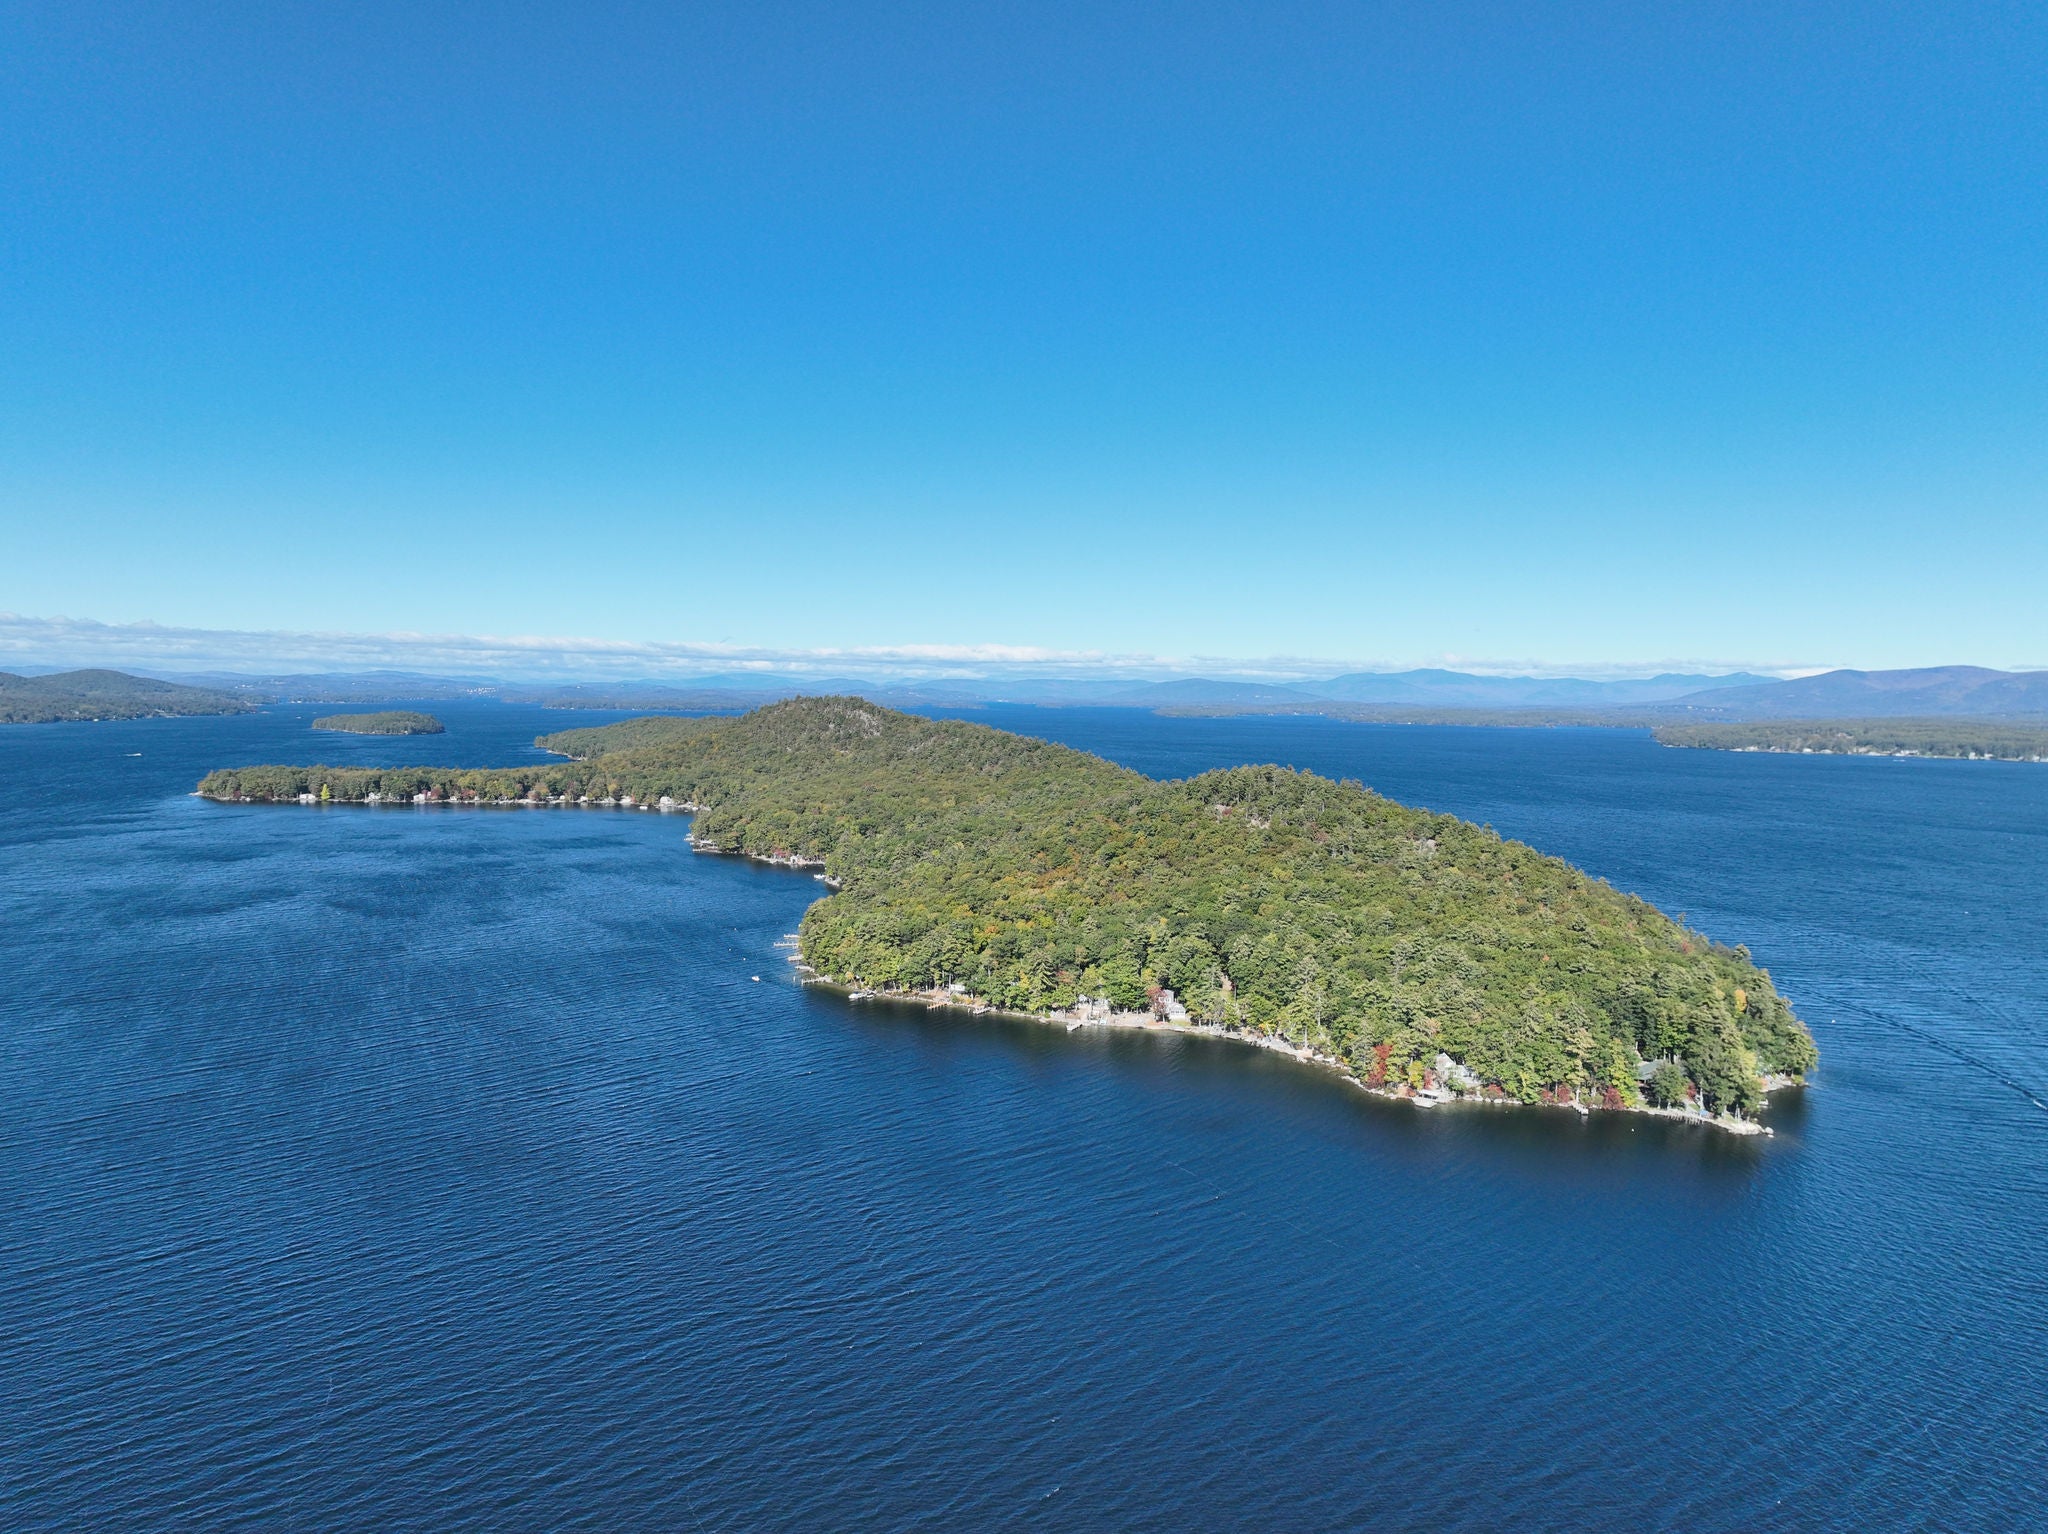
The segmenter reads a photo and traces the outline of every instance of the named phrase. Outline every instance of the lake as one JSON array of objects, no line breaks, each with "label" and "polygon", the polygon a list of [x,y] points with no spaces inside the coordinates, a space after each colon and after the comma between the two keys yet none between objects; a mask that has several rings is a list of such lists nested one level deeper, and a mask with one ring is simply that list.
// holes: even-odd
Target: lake
[{"label": "lake", "polygon": [[1094,1034],[845,1001],[797,986],[781,944],[822,887],[806,875],[690,853],[681,817],[598,810],[309,809],[203,804],[188,793],[208,768],[259,761],[494,764],[538,759],[534,734],[619,715],[436,701],[442,737],[313,736],[314,705],[233,718],[0,727],[0,1526],[10,1529],[1323,1529],[1384,1527],[2040,1528],[2048,1373],[2048,766],[1665,751],[1639,732],[1366,726],[1305,719],[1165,719],[1129,710],[986,709],[971,717],[1079,745],[1160,777],[1279,760],[1494,825],[1754,951],[1816,1035],[1823,1061],[1811,1087],[1773,1100],[1767,1141],[1660,1121],[1542,1109],[1418,1112],[1271,1054],[1213,1039]]}]

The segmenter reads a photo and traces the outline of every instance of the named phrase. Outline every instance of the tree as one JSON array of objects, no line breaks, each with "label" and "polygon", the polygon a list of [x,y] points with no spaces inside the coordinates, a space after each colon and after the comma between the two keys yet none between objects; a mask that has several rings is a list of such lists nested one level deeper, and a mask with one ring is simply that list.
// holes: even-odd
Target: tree
[{"label": "tree", "polygon": [[1682,1106],[1686,1102],[1688,1080],[1683,1069],[1673,1061],[1665,1060],[1657,1065],[1649,1081],[1650,1095],[1658,1106],[1669,1108]]},{"label": "tree", "polygon": [[1761,1104],[1761,1085],[1755,1074],[1754,1057],[1745,1050],[1731,1023],[1724,1017],[1716,1016],[1696,1031],[1688,1060],[1707,1106],[1717,1112],[1747,1113]]}]

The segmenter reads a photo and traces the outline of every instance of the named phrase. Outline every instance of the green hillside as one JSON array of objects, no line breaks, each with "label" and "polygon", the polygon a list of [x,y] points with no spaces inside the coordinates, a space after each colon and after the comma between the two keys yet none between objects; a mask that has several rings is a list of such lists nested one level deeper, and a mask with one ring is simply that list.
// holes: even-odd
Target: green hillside
[{"label": "green hillside", "polygon": [[224,714],[248,711],[252,705],[232,695],[108,670],[81,670],[31,678],[0,671],[0,723],[37,723]]}]

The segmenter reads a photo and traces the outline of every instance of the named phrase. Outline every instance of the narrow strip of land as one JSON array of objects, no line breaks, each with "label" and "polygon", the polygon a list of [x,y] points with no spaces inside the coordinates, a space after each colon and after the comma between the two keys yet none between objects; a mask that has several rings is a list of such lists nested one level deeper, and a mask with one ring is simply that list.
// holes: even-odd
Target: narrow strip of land
[{"label": "narrow strip of land", "polygon": [[1796,720],[1767,722],[1664,725],[1654,730],[1654,739],[1670,747],[1804,754],[1842,754],[2048,762],[2048,726],[1979,719],[1904,718],[1894,719]]}]

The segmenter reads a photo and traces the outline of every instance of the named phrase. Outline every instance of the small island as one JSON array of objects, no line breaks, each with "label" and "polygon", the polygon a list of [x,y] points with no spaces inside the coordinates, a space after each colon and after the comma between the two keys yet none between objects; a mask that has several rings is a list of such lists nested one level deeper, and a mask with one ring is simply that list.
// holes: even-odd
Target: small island
[{"label": "small island", "polygon": [[1766,1091],[1798,1082],[1818,1059],[1811,1037],[1745,949],[1720,945],[1564,862],[1459,819],[1399,805],[1358,784],[1272,766],[1245,766],[1164,783],[1080,751],[962,721],[926,720],[851,698],[802,698],[735,717],[646,718],[541,737],[565,761],[496,769],[253,766],[210,773],[198,793],[233,803],[581,806],[692,813],[695,847],[815,871],[828,892],[802,917],[797,952],[810,977],[854,995],[1026,1015],[1064,1026],[1172,1028],[1220,1034],[1330,1067],[1368,1091],[1431,1106],[1457,1100],[1662,1113],[1751,1133]]},{"label": "small island", "polygon": [[1689,724],[1660,726],[1652,732],[1658,743],[1672,747],[1748,752],[1950,758],[1954,759],[2048,762],[2048,726],[1981,718],[1902,718],[1894,719],[1789,720],[1764,723]]},{"label": "small island", "polygon": [[392,736],[428,735],[445,733],[445,726],[437,717],[420,712],[396,710],[359,714],[343,714],[320,717],[312,721],[312,729],[369,735]]}]

